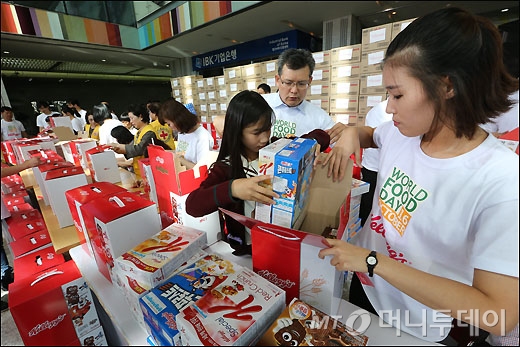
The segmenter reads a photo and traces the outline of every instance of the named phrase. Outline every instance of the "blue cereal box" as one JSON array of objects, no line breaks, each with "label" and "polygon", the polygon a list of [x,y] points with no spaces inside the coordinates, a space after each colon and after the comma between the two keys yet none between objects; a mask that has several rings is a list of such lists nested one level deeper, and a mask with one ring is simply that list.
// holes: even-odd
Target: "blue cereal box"
[{"label": "blue cereal box", "polygon": [[293,140],[275,155],[273,178],[273,189],[280,197],[274,199],[276,204],[272,205],[271,218],[270,223],[289,228],[298,229],[304,217],[305,206],[306,206],[309,189],[311,183],[313,166],[317,146],[317,142],[312,139],[297,138]]},{"label": "blue cereal box", "polygon": [[240,266],[227,260],[222,259],[219,255],[213,254],[207,254],[192,264],[184,267],[178,272],[160,285],[152,289],[139,300],[147,330],[155,338],[157,343],[161,345],[165,343],[169,346],[178,346],[182,345],[181,337],[177,328],[176,317],[181,310],[191,305],[202,297],[207,291],[212,289],[217,286],[241,268]]}]

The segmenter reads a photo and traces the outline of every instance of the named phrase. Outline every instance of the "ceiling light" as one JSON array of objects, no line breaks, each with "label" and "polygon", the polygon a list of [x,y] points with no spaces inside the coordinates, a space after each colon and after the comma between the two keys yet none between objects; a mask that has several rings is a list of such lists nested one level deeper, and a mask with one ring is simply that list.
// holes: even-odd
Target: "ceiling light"
[{"label": "ceiling light", "polygon": [[105,62],[106,62],[106,59],[103,59],[100,61]]},{"label": "ceiling light", "polygon": [[63,79],[59,79],[58,81],[59,83],[63,82]]},{"label": "ceiling light", "polygon": [[10,54],[10,52],[8,51],[3,51],[4,54]]},{"label": "ceiling light", "polygon": [[166,64],[166,67],[170,67],[170,65],[168,64]]},{"label": "ceiling light", "polygon": [[502,8],[501,12],[507,12],[510,10],[507,8],[503,9]]}]

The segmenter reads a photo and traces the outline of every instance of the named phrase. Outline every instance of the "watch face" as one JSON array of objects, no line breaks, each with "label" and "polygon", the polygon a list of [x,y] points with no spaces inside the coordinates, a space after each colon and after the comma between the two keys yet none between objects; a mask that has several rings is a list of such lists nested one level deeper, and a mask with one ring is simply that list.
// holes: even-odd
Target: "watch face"
[{"label": "watch face", "polygon": [[377,263],[377,259],[375,257],[371,256],[367,258],[367,263],[370,265],[375,265]]}]

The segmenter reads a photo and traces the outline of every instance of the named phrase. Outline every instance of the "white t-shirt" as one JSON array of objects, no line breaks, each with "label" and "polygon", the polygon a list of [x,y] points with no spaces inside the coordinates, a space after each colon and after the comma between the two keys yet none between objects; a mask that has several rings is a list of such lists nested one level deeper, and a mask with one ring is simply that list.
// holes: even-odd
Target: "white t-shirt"
[{"label": "white t-shirt", "polygon": [[[355,244],[373,250],[420,270],[471,285],[475,268],[515,277],[519,277],[518,215],[519,157],[491,135],[474,150],[454,158],[436,159],[425,155],[420,148],[420,137],[404,137],[391,121],[382,124],[375,131],[374,140],[381,150],[375,198],[372,207],[372,215],[362,229],[351,241]],[[400,319],[400,329],[428,341],[441,341],[449,332],[449,328],[441,334],[440,324],[451,324],[451,318],[422,304],[401,292],[376,274],[372,280],[375,287],[364,286],[365,292],[376,311],[392,310],[390,314],[380,315],[387,323],[389,316],[394,319],[388,323],[395,324]],[[405,322],[424,322],[422,314],[426,317],[427,336],[423,336],[422,327],[406,326]]]},{"label": "white t-shirt", "polygon": [[490,133],[503,133],[508,132],[519,127],[519,92],[518,90],[509,96],[510,100],[514,101],[515,103],[512,108],[508,111],[502,114],[496,118],[492,121],[485,124],[481,125],[481,129],[482,128]]},{"label": "white t-shirt", "polygon": [[80,119],[82,124],[82,130],[83,130],[86,124],[86,117],[87,111],[83,109],[81,109],[81,110],[77,112],[81,115]]},{"label": "white t-shirt", "polygon": [[188,134],[184,133],[179,133],[176,148],[176,152],[184,156],[185,159],[195,164],[206,156],[213,147],[214,145],[214,141],[211,135],[201,124],[194,132]]},{"label": "white t-shirt", "polygon": [[[386,113],[387,101],[385,100],[380,103],[374,106],[367,114],[365,120],[365,125],[370,127],[375,128],[381,124],[392,119],[392,114]],[[373,171],[378,171],[379,155],[379,148],[364,148],[363,151],[362,162],[362,166],[367,169]]]},{"label": "white t-shirt", "polygon": [[276,121],[272,128],[271,136],[282,137],[291,134],[297,136],[301,136],[317,129],[327,130],[333,127],[335,123],[329,115],[321,108],[305,100],[299,106],[291,107],[287,106],[280,98],[279,93],[273,93],[262,95],[271,107],[276,115]]},{"label": "white t-shirt", "polygon": [[111,130],[115,127],[120,125],[122,126],[123,125],[121,121],[112,119],[105,119],[102,125],[100,126],[99,131],[99,144],[102,145],[112,143],[117,143],[117,140],[113,137],[111,135]]},{"label": "white t-shirt", "polygon": [[9,122],[3,119],[1,119],[1,125],[2,141],[11,140],[22,138],[22,133],[26,130],[21,122],[15,119],[12,120],[14,121]]},{"label": "white t-shirt", "polygon": [[50,127],[50,124],[44,120],[46,119],[46,118],[52,115],[52,112],[49,114],[42,113],[37,116],[36,123],[37,126],[42,128],[46,128]]},{"label": "white t-shirt", "polygon": [[84,127],[83,128],[83,123],[80,118],[74,117],[71,120],[71,122],[73,129],[74,130],[78,132],[83,131]]}]

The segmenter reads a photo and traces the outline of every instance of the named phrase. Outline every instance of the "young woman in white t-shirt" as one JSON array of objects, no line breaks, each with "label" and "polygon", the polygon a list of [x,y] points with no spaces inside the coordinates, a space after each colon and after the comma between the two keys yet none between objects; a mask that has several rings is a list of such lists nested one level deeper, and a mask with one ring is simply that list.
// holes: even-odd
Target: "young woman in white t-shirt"
[{"label": "young woman in white t-shirt", "polygon": [[192,113],[182,104],[173,99],[170,99],[162,103],[158,113],[164,120],[174,131],[178,131],[178,138],[175,151],[180,155],[181,162],[187,169],[191,169],[200,161],[205,158],[214,146],[214,141],[211,135],[200,123],[198,116]]},{"label": "young woman in white t-shirt", "polygon": [[512,105],[509,95],[518,88],[518,80],[508,74],[502,60],[502,38],[495,25],[487,19],[455,7],[436,11],[414,20],[390,43],[383,61],[383,82],[389,94],[386,112],[393,115],[392,120],[376,127],[346,127],[339,141],[353,153],[361,147],[380,148],[380,155],[376,191],[370,215],[362,230],[349,243],[339,240],[328,240],[331,246],[320,251],[320,257],[330,256],[330,262],[337,270],[358,272],[363,287],[352,299],[365,295],[369,306],[384,320],[402,330],[427,341],[449,343],[451,325],[471,324],[494,335],[509,335],[518,324],[519,310],[519,240],[519,173],[518,156],[479,126],[507,111]]}]

